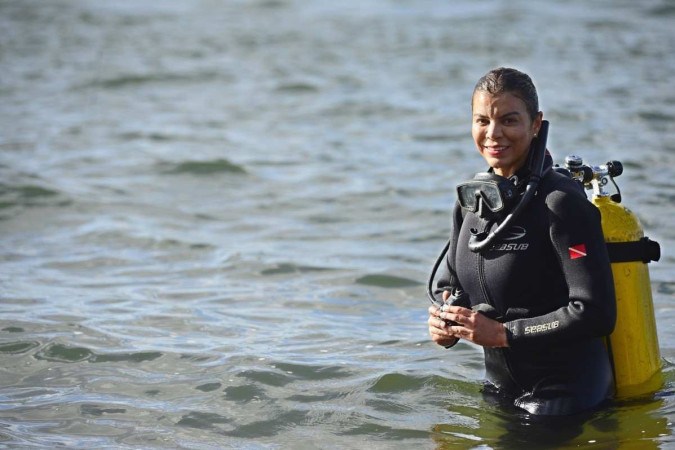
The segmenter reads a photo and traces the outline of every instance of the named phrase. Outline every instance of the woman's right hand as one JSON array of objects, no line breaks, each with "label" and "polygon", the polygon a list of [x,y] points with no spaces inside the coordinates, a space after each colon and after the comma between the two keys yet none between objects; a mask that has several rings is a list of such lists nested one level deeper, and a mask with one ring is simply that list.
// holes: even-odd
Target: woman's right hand
[{"label": "woman's right hand", "polygon": [[[429,314],[428,325],[430,334],[432,341],[439,345],[446,347],[454,345],[459,339],[453,335],[450,329],[450,325],[446,321],[440,317],[441,310],[437,305],[433,305],[428,308]],[[450,297],[450,292],[446,291],[443,294],[443,301]]]}]

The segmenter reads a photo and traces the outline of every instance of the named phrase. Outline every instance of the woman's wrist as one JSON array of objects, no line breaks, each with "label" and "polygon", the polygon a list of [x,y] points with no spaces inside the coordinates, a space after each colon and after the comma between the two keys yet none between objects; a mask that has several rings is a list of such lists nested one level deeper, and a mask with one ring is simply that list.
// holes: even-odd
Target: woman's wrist
[{"label": "woman's wrist", "polygon": [[502,326],[502,332],[501,334],[503,338],[500,347],[501,347],[505,348],[511,346],[509,345],[508,336],[508,331],[505,325],[503,323]]}]

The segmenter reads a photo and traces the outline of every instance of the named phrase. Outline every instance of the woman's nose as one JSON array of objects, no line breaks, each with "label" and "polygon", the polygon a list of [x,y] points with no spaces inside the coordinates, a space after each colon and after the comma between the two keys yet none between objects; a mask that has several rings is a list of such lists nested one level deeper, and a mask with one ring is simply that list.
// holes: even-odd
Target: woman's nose
[{"label": "woman's nose", "polygon": [[488,125],[486,132],[486,138],[489,139],[494,140],[501,136],[501,128],[498,123],[493,122]]}]

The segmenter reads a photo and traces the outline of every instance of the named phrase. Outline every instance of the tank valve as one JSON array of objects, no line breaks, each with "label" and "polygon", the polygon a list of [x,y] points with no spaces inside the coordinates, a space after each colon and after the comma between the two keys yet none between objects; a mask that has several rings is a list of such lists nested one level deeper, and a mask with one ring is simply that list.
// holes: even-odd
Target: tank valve
[{"label": "tank valve", "polygon": [[[609,197],[617,203],[621,203],[621,195],[620,190],[614,179],[623,173],[623,166],[621,162],[616,160],[610,161],[603,165],[591,166],[584,163],[582,158],[576,155],[570,155],[565,158],[565,167],[570,173],[573,179],[581,183],[587,189],[593,189],[593,196],[604,197]],[[606,186],[611,182],[614,186],[617,192],[613,194],[606,191]]]}]

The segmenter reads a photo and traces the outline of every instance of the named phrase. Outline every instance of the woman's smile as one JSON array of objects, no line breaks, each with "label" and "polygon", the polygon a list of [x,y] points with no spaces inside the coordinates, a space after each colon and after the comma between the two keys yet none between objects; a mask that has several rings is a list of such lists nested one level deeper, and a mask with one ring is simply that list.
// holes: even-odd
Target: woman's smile
[{"label": "woman's smile", "polygon": [[485,145],[484,148],[486,152],[490,155],[497,156],[504,152],[508,150],[509,146],[503,145]]}]

